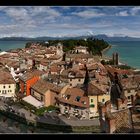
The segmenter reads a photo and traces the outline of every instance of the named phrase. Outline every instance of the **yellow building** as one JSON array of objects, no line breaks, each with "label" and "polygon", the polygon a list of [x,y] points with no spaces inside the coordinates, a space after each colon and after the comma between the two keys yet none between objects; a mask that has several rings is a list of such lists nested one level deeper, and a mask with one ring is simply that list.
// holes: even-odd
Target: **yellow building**
[{"label": "yellow building", "polygon": [[90,107],[89,109],[90,111],[89,115],[90,119],[92,117],[98,116],[98,103],[100,102],[104,103],[109,100],[110,100],[110,96],[109,91],[105,92],[104,91],[100,89],[96,86],[91,83],[89,83],[88,90],[89,103]]},{"label": "yellow building", "polygon": [[0,74],[0,96],[7,97],[14,97],[15,95],[16,84],[12,76],[9,72],[3,70],[3,72],[1,69]]}]

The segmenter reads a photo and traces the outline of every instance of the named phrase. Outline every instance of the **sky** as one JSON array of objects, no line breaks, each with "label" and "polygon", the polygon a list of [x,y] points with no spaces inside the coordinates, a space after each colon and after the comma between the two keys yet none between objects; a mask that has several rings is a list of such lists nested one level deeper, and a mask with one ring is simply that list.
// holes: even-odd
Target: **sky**
[{"label": "sky", "polygon": [[18,37],[30,37],[49,36],[56,37],[69,36],[90,35],[105,34],[109,36],[121,36],[140,37],[140,6],[72,6],[61,6],[57,7],[53,6],[0,6],[0,37],[9,37],[13,36]]}]

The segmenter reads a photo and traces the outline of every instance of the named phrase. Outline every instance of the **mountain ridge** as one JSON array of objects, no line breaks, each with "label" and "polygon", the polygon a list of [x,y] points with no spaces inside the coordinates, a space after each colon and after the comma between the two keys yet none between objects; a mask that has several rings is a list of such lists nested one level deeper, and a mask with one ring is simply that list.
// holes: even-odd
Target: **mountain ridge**
[{"label": "mountain ridge", "polygon": [[67,36],[63,37],[51,37],[47,36],[37,37],[6,37],[0,38],[0,41],[12,41],[10,40],[15,41],[41,41],[56,40],[60,40],[75,39],[84,39],[91,38],[95,39],[94,38],[98,39],[102,39],[106,41],[140,41],[140,38],[125,36],[124,37],[120,36],[114,36],[110,37],[105,34],[101,34],[97,35],[85,35],[73,37],[65,37]]}]

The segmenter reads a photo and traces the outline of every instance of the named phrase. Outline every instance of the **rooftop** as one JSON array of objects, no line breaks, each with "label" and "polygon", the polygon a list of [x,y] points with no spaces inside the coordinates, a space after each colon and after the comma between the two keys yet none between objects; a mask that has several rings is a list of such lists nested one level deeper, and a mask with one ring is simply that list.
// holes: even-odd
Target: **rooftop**
[{"label": "rooftop", "polygon": [[81,59],[88,58],[93,58],[93,55],[89,54],[66,54],[66,59],[67,57],[70,58],[75,58],[73,59],[78,58],[83,58]]},{"label": "rooftop", "polygon": [[45,74],[45,72],[37,70],[30,70],[26,72],[26,73],[19,77],[19,78],[25,82],[26,81],[27,81],[32,78],[36,76],[40,76],[44,74]]},{"label": "rooftop", "polygon": [[47,90],[50,90],[54,92],[58,92],[57,93],[61,91],[62,88],[55,85],[51,83],[46,81],[46,80],[41,79],[39,80],[32,86],[30,87],[33,89],[38,92],[42,94],[45,94]]},{"label": "rooftop", "polygon": [[42,106],[44,104],[33,97],[33,96],[30,95],[25,97],[24,96],[23,100],[30,104],[31,104],[37,108]]},{"label": "rooftop", "polygon": [[15,84],[15,82],[11,74],[10,73],[3,70],[0,70],[0,84]]},{"label": "rooftop", "polygon": [[84,108],[88,108],[89,106],[89,101],[88,97],[84,96],[84,91],[82,89],[76,88],[68,88],[65,92],[63,96],[60,98],[59,99],[60,102],[66,103],[72,105],[73,105]]},{"label": "rooftop", "polygon": [[90,82],[88,86],[88,96],[94,96],[106,94],[102,89],[101,91],[101,88],[95,85]]}]

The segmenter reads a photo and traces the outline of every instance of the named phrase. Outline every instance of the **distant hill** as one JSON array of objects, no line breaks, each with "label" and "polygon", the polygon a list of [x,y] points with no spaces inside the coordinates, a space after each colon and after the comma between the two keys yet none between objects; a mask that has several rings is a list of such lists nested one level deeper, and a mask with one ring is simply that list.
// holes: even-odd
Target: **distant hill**
[{"label": "distant hill", "polygon": [[136,38],[127,36],[121,37],[118,36],[114,37],[108,37],[107,35],[103,34],[99,35],[93,36],[94,38],[103,39],[107,41],[140,41],[140,38]]},{"label": "distant hill", "polygon": [[47,37],[49,36],[40,37],[32,38],[28,37],[30,38],[26,37],[8,37],[0,38],[0,41],[12,41],[10,40],[15,41],[40,41],[55,40],[61,40],[76,39],[85,39],[91,37],[91,38],[102,39],[106,41],[140,41],[140,38],[128,37],[129,36],[121,37],[118,36],[114,37],[110,37],[104,34],[101,34],[97,35],[93,36],[95,35],[88,35],[73,37]]}]

